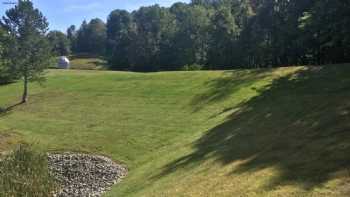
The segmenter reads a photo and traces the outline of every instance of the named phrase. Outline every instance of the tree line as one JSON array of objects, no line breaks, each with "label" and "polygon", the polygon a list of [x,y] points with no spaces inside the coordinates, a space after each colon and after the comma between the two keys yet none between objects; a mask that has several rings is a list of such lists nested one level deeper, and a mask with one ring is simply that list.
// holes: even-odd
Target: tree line
[{"label": "tree line", "polygon": [[85,20],[78,30],[73,25],[68,29],[67,34],[74,53],[89,53],[105,57],[114,70],[150,71],[196,69],[219,69],[252,68],[316,64],[341,63],[350,61],[350,1],[342,0],[333,1],[329,0],[320,1],[310,0],[297,1],[287,0],[192,0],[190,4],[182,3],[175,3],[169,9],[157,5],[144,7],[130,13],[124,10],[114,10],[109,14],[106,25],[101,19],[93,19],[88,24]]},{"label": "tree line", "polygon": [[[107,60],[112,70],[151,71],[213,69],[255,68],[317,64],[325,64],[350,62],[350,1],[344,0],[325,0],[321,1],[311,0],[296,1],[288,0],[192,0],[191,3],[176,3],[167,8],[156,5],[141,8],[135,11],[115,10],[110,13],[106,22],[97,18],[90,21],[83,21],[79,28],[72,26],[68,28],[67,32],[53,31],[48,32],[48,23],[39,11],[29,11],[17,6],[17,12],[29,12],[41,20],[41,27],[30,27],[40,34],[40,39],[23,42],[24,38],[30,40],[31,35],[17,28],[20,24],[14,11],[9,10],[0,22],[0,84],[22,77],[24,72],[16,68],[32,60],[17,59],[14,54],[20,54],[16,57],[26,57],[23,52],[39,42],[45,43],[46,50],[55,56],[62,56],[71,54],[84,53],[101,57]],[[33,10],[32,3],[20,0],[21,5],[31,4]],[[7,66],[16,64],[18,66]]]}]

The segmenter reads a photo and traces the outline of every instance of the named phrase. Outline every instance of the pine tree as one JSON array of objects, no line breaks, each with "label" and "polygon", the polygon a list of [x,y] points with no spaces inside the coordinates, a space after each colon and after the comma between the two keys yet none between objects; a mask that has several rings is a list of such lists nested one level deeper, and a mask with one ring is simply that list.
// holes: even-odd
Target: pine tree
[{"label": "pine tree", "polygon": [[23,78],[24,86],[22,99],[22,103],[26,103],[28,100],[28,85],[29,81],[38,81],[43,79],[43,72],[49,65],[51,58],[51,50],[45,35],[48,29],[48,22],[41,12],[33,7],[33,2],[26,0],[19,0],[17,5],[13,8],[7,11],[5,16],[3,18],[2,26],[7,30],[12,38],[9,50],[8,57],[10,59],[12,70],[15,70],[18,75]]}]

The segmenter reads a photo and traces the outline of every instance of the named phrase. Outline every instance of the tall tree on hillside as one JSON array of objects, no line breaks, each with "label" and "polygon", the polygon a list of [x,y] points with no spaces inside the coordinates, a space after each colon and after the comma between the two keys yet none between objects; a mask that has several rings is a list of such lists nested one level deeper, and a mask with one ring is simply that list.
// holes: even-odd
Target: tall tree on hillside
[{"label": "tall tree on hillside", "polygon": [[175,15],[177,22],[178,29],[174,38],[174,46],[179,63],[178,64],[182,66],[186,64],[207,64],[207,57],[209,38],[209,29],[211,10],[199,5],[189,6],[181,4],[177,4],[170,8],[171,13]]},{"label": "tall tree on hillside", "polygon": [[96,18],[97,19],[93,19],[88,23],[84,20],[82,24],[77,33],[76,44],[77,52],[82,53],[87,53],[91,55],[104,55],[105,53],[106,41],[107,34],[106,36],[106,26],[104,22],[100,19]]},{"label": "tall tree on hillside", "polygon": [[56,55],[61,56],[66,56],[70,54],[70,42],[65,34],[59,31],[50,31],[47,35],[48,41],[49,41],[52,48],[52,52]]},{"label": "tall tree on hillside", "polygon": [[67,30],[67,37],[70,43],[70,51],[75,52],[76,52],[76,47],[77,43],[76,45],[77,39],[77,33],[75,25],[71,25]]},{"label": "tall tree on hillside", "polygon": [[24,85],[22,100],[22,104],[28,101],[28,85],[29,81],[33,81],[43,79],[42,76],[44,69],[48,67],[51,57],[51,51],[45,35],[48,29],[48,22],[41,12],[33,7],[33,3],[31,1],[19,0],[17,5],[13,8],[7,11],[6,12],[6,16],[3,17],[2,25],[9,34],[13,38],[10,47],[9,57],[11,65],[23,79]]},{"label": "tall tree on hillside", "polygon": [[9,64],[9,60],[7,54],[9,46],[9,36],[4,29],[0,27],[0,84],[7,83],[11,81],[14,77],[13,74],[10,69]]},{"label": "tall tree on hillside", "polygon": [[76,52],[79,53],[87,53],[89,51],[88,46],[88,25],[86,21],[87,20],[84,20],[81,25],[77,32],[76,39]]},{"label": "tall tree on hillside", "polygon": [[141,71],[154,71],[158,70],[159,61],[159,52],[160,50],[159,45],[161,38],[161,20],[163,13],[162,9],[158,4],[153,6],[140,8],[138,11],[133,13],[133,17],[137,28],[137,30],[132,39],[131,51],[132,53],[131,63],[134,70]]},{"label": "tall tree on hillside", "polygon": [[[6,46],[5,47],[6,34],[4,30],[0,27],[0,72],[1,73],[5,72],[3,71],[5,68],[5,60],[6,62],[5,58],[4,53]],[[0,82],[2,78],[2,75],[0,74]]]},{"label": "tall tree on hillside", "polygon": [[325,0],[323,1],[318,1],[313,4],[312,8],[305,12],[301,20],[301,24],[300,26],[304,34],[304,40],[310,50],[309,50],[314,58],[314,62],[318,64],[347,62],[350,61],[350,1],[335,1]]},{"label": "tall tree on hillside", "polygon": [[101,19],[95,18],[97,19],[93,19],[89,22],[87,31],[88,51],[91,53],[95,55],[103,55],[105,54],[106,46],[106,41],[107,37],[106,33],[107,29],[106,30],[106,25]]},{"label": "tall tree on hillside", "polygon": [[111,66],[111,69],[118,70],[130,70],[129,52],[131,41],[132,34],[134,33],[134,26],[131,15],[129,12],[122,10],[114,10],[109,16],[107,22],[107,49],[106,53],[108,61]]},{"label": "tall tree on hillside", "polygon": [[223,4],[218,8],[212,17],[211,21],[210,30],[210,38],[208,58],[208,63],[212,68],[221,69],[225,69],[232,68],[234,61],[237,62],[237,58],[239,53],[235,48],[237,40],[238,40],[239,32],[240,31],[236,22],[235,17],[232,12],[231,4]]},{"label": "tall tree on hillside", "polygon": [[175,47],[176,45],[176,33],[178,30],[178,24],[176,20],[176,18],[174,14],[170,12],[170,9],[163,9],[163,15],[160,21],[161,23],[161,38],[159,44],[159,50],[160,48],[158,62],[159,60],[159,70],[177,70],[181,69],[182,65],[178,63],[177,54],[176,56],[177,51]]}]

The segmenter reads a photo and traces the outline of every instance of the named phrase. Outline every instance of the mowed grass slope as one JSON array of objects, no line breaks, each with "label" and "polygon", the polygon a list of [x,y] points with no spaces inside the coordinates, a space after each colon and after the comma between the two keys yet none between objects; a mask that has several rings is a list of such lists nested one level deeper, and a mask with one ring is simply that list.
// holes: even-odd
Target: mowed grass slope
[{"label": "mowed grass slope", "polygon": [[[332,66],[309,68],[302,67],[290,68],[209,72],[172,72],[145,74],[139,73],[96,71],[76,71],[50,70],[44,87],[32,84],[30,102],[16,107],[10,112],[0,114],[0,130],[2,134],[35,143],[44,150],[53,151],[83,151],[108,155],[114,159],[128,165],[130,171],[128,177],[105,196],[350,196],[350,69],[349,65]],[[21,84],[13,84],[0,87],[0,106],[9,106],[19,100],[21,92]]]}]

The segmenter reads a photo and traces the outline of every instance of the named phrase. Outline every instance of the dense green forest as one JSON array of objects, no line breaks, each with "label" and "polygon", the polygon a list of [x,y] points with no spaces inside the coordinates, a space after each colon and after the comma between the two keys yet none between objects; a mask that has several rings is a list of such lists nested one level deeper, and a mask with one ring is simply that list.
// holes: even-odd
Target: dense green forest
[{"label": "dense green forest", "polygon": [[[324,0],[320,1],[310,0],[297,1],[285,0],[192,0],[192,3],[175,3],[170,8],[161,7],[157,5],[144,7],[130,13],[124,10],[115,10],[110,13],[106,22],[97,18],[90,21],[83,21],[80,27],[70,26],[66,33],[55,31],[46,34],[56,55],[63,55],[83,53],[101,57],[107,60],[112,70],[152,71],[179,70],[194,70],[201,69],[216,70],[225,69],[274,67],[300,65],[315,65],[350,62],[350,1],[344,0]],[[0,34],[0,39],[4,39],[4,33]]]},{"label": "dense green forest", "polygon": [[73,44],[73,51],[99,54],[104,55],[115,70],[151,71],[166,70],[195,69],[200,65],[205,69],[228,69],[246,67],[250,68],[349,62],[350,58],[350,2],[345,0],[325,0],[321,1],[309,0],[298,1],[282,0],[193,0],[191,4],[175,3],[169,9],[156,5],[142,8],[131,13],[124,10],[116,10],[110,13],[106,24],[101,20],[97,19],[91,20],[88,24],[85,20],[77,31],[74,26],[69,28],[68,33],[69,38]]}]

